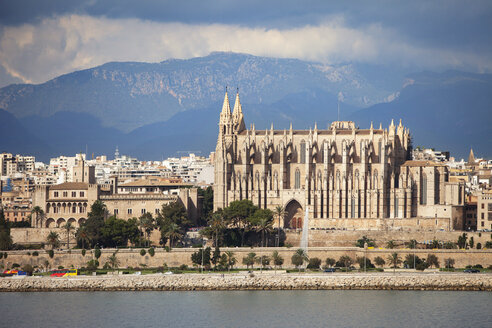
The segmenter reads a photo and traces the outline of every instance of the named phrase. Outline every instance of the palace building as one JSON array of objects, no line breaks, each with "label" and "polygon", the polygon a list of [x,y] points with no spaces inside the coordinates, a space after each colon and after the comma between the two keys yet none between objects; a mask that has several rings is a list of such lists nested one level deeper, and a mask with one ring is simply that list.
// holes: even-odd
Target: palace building
[{"label": "palace building", "polygon": [[261,208],[273,209],[281,205],[287,213],[280,225],[287,229],[301,228],[307,212],[310,229],[349,229],[378,230],[387,229],[410,230],[463,230],[464,200],[464,184],[448,182],[448,167],[435,162],[410,160],[412,146],[409,130],[403,126],[401,120],[397,126],[392,122],[387,129],[380,128],[359,129],[352,121],[335,121],[326,129],[318,129],[317,125],[308,130],[294,130],[291,125],[289,129],[275,130],[272,124],[269,130],[256,130],[254,124],[247,130],[238,93],[231,113],[227,91],[220,116],[215,159],[214,210],[227,207],[231,201],[248,199]]}]

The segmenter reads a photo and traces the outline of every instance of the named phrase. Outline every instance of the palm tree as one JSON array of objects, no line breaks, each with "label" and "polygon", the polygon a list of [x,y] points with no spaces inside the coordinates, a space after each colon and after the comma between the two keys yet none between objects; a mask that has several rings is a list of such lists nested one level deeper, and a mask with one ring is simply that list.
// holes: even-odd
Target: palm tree
[{"label": "palm tree", "polygon": [[71,222],[68,222],[61,228],[65,229],[65,230],[67,234],[67,249],[70,249],[70,245],[69,243],[70,239],[70,235],[71,231],[75,230],[75,228]]},{"label": "palm tree", "polygon": [[309,260],[307,254],[304,249],[301,248],[300,247],[292,257],[291,260],[293,264],[297,267],[298,267],[300,273],[300,268],[303,264],[304,262]]},{"label": "palm tree", "polygon": [[282,205],[281,207],[279,204],[274,210],[274,215],[277,217],[278,221],[277,233],[276,240],[276,247],[279,247],[280,235],[280,231],[281,219],[284,219],[286,212]]},{"label": "palm tree", "polygon": [[274,251],[272,254],[273,263],[275,267],[275,268],[280,267],[281,267],[284,262],[284,259],[280,256],[278,251]]},{"label": "palm tree", "polygon": [[90,246],[90,240],[86,225],[82,225],[77,229],[76,236],[77,240],[79,240],[83,249],[85,249],[85,247],[88,243]]},{"label": "palm tree", "polygon": [[221,232],[225,228],[224,219],[221,213],[218,212],[214,212],[209,222],[211,228],[215,237],[215,244],[214,246],[218,247],[218,237]]},{"label": "palm tree", "polygon": [[116,252],[115,252],[108,258],[108,262],[111,267],[114,271],[115,267],[117,270],[120,263],[117,257],[116,256]]},{"label": "palm tree", "polygon": [[265,232],[266,233],[271,233],[273,230],[272,225],[274,224],[266,217],[264,217],[259,219],[255,228],[256,231],[261,233],[262,238],[261,241],[261,246],[264,247]]},{"label": "palm tree", "polygon": [[398,254],[398,253],[395,252],[388,256],[388,260],[393,267],[395,273],[395,271],[396,267],[400,264],[402,263],[401,259]]},{"label": "palm tree", "polygon": [[253,252],[249,252],[247,256],[242,259],[243,264],[247,265],[247,267],[248,269],[250,265],[253,268],[255,261],[256,255],[257,254]]},{"label": "palm tree", "polygon": [[237,263],[237,259],[234,257],[234,253],[231,251],[226,251],[225,254],[227,257],[228,272],[229,270],[230,272],[230,268],[235,267],[233,266]]},{"label": "palm tree", "polygon": [[38,221],[41,220],[41,226],[42,228],[42,224],[44,213],[40,206],[35,206],[31,211],[32,214],[35,214],[36,218],[35,219],[35,226],[38,227]]},{"label": "palm tree", "polygon": [[54,249],[58,247],[60,242],[59,239],[59,235],[57,232],[51,231],[50,232],[47,237],[47,242],[50,246],[51,244],[52,249]]},{"label": "palm tree", "polygon": [[165,235],[170,241],[170,248],[174,247],[173,246],[173,242],[176,238],[177,239],[181,238],[182,234],[182,233],[179,226],[175,223],[171,223],[168,227],[166,232]]},{"label": "palm tree", "polygon": [[140,227],[146,235],[148,241],[150,238],[150,234],[155,227],[155,221],[153,217],[152,218],[152,214],[148,212],[139,217],[139,225]]}]

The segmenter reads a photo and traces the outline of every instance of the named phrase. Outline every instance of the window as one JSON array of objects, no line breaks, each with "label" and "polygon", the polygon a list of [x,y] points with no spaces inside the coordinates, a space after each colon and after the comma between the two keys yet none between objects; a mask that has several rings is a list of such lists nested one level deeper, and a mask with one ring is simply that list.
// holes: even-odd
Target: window
[{"label": "window", "polygon": [[72,192],[72,197],[76,198],[74,197],[76,197],[76,192]]},{"label": "window", "polygon": [[114,211],[114,215],[117,215],[118,213],[118,209],[114,209],[113,213]]},{"label": "window", "polygon": [[74,205],[72,208],[72,213],[76,213],[76,208]]},{"label": "window", "polygon": [[481,225],[483,228],[484,226],[484,222],[482,220]]},{"label": "window", "polygon": [[86,194],[82,191],[81,193],[80,191],[80,197],[84,197],[85,195]]},{"label": "window", "polygon": [[300,163],[304,164],[306,161],[306,144],[303,140],[301,143],[300,152]]},{"label": "window", "polygon": [[298,189],[300,188],[300,171],[297,169],[295,172],[295,187],[293,188]]},{"label": "window", "polygon": [[489,212],[488,215],[488,221],[492,221],[492,212]]},{"label": "window", "polygon": [[492,203],[488,203],[488,211],[492,211]]},{"label": "window", "polygon": [[484,217],[484,213],[481,213],[481,218],[483,221]]},{"label": "window", "polygon": [[68,192],[63,192],[63,197],[68,197]]},{"label": "window", "polygon": [[481,205],[482,210],[483,209],[485,208],[485,204],[483,202]]},{"label": "window", "polygon": [[421,205],[426,205],[427,197],[427,179],[425,173],[422,178],[421,191]]},{"label": "window", "polygon": [[54,197],[59,197],[59,193],[58,192],[54,192]]},{"label": "window", "polygon": [[159,209],[155,209],[155,214],[159,214]]},{"label": "window", "polygon": [[132,209],[130,209],[132,208],[128,209],[128,214],[132,214]]},{"label": "window", "polygon": [[146,209],[141,209],[141,214],[145,214],[146,213]]}]

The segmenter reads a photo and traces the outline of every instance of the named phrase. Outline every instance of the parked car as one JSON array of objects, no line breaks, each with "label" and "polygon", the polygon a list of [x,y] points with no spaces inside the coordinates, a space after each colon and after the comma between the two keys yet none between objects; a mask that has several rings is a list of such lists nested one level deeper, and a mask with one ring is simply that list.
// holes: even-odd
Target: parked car
[{"label": "parked car", "polygon": [[466,269],[462,272],[467,273],[480,273],[480,270],[472,268],[468,269]]},{"label": "parked car", "polygon": [[326,268],[325,267],[324,272],[328,273],[332,273],[336,272],[336,268]]}]

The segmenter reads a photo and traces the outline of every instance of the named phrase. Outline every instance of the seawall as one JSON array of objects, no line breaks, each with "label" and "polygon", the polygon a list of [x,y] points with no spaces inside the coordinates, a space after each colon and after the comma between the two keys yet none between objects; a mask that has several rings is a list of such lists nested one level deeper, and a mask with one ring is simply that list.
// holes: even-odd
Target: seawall
[{"label": "seawall", "polygon": [[199,274],[165,275],[159,274],[140,276],[135,275],[97,276],[84,276],[65,278],[37,277],[13,278],[0,278],[0,292],[70,291],[180,291],[203,290],[362,290],[441,290],[492,291],[492,274],[469,274],[437,273],[417,274],[403,273],[393,274],[389,273],[371,274],[336,274],[315,275],[307,274],[256,274],[252,276],[245,274],[227,274],[223,276],[218,274]]}]

